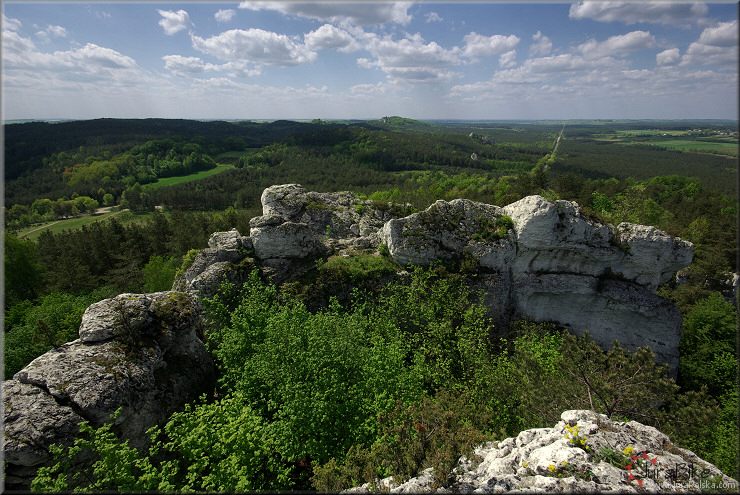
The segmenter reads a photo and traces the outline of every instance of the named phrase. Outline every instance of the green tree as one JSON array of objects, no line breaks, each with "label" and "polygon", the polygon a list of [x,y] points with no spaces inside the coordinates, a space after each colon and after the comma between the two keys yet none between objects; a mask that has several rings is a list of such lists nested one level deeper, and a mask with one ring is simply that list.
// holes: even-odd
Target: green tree
[{"label": "green tree", "polygon": [[25,299],[35,299],[42,285],[44,272],[44,266],[36,260],[36,246],[33,242],[20,239],[13,234],[6,231],[4,238],[4,283],[5,307],[7,308]]},{"label": "green tree", "polygon": [[177,269],[177,259],[174,257],[166,257],[153,255],[143,269],[144,285],[143,291],[148,292],[156,292],[170,290],[174,281],[175,276]]},{"label": "green tree", "polygon": [[[40,468],[32,486],[33,491],[67,491],[73,488],[79,491],[104,491],[208,492],[268,490],[287,488],[289,466],[283,462],[275,449],[275,440],[270,428],[261,417],[252,410],[242,397],[226,397],[212,404],[186,405],[185,411],[173,414],[163,429],[156,427],[149,429],[150,445],[147,454],[128,445],[128,440],[122,441],[111,431],[112,422],[96,428],[85,422],[81,423],[81,433],[70,448],[56,447],[52,448],[57,464]],[[75,469],[80,460],[91,455],[96,460],[89,472]],[[119,409],[111,419],[115,419],[123,410]]]},{"label": "green tree", "polygon": [[738,364],[735,345],[737,336],[737,314],[734,306],[724,300],[721,294],[713,292],[708,297],[697,302],[692,311],[684,317],[683,333],[679,348],[681,357],[679,363],[679,383],[691,390],[698,390],[705,384],[713,396],[720,397],[735,389]]}]

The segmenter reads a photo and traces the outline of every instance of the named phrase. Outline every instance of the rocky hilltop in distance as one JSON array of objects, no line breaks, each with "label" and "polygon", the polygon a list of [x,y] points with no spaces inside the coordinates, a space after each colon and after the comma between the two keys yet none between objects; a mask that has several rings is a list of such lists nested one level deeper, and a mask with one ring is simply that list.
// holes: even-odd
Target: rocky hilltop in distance
[{"label": "rocky hilltop in distance", "polygon": [[418,476],[398,485],[392,478],[377,480],[374,487],[368,484],[341,492],[355,494],[372,492],[397,493],[432,493],[574,492],[579,493],[613,492],[624,493],[657,492],[696,492],[704,490],[736,492],[739,485],[737,481],[724,475],[719,469],[701,459],[690,451],[679,448],[670,442],[669,438],[654,428],[634,421],[627,422],[611,421],[604,415],[581,409],[562,412],[561,419],[554,427],[526,430],[511,438],[478,446],[473,452],[479,463],[463,458],[454,471],[454,479],[449,486],[437,489],[433,483],[433,468],[428,468]]},{"label": "rocky hilltop in distance", "polygon": [[90,305],[84,314],[78,339],[42,355],[3,384],[5,431],[6,489],[27,489],[38,467],[51,463],[50,444],[72,444],[82,419],[97,427],[121,406],[124,413],[115,421],[118,432],[138,446],[146,429],[165,420],[170,414],[214,387],[214,366],[202,341],[202,306],[199,298],[214,296],[224,278],[239,286],[256,267],[275,284],[287,282],[316,267],[311,261],[331,254],[342,255],[363,252],[378,255],[380,249],[402,265],[420,265],[467,256],[477,263],[476,289],[480,289],[497,328],[506,328],[512,319],[526,317],[555,322],[579,335],[588,330],[597,343],[607,349],[616,339],[627,349],[650,346],[659,362],[668,363],[675,375],[682,319],[676,307],[653,292],[692,261],[692,244],[647,226],[624,223],[614,227],[587,217],[576,203],[565,201],[550,202],[539,196],[530,196],[503,208],[467,200],[438,201],[424,211],[410,214],[408,206],[368,202],[349,192],[331,193],[310,192],[295,183],[267,188],[262,195],[263,215],[252,219],[248,237],[234,231],[213,233],[207,247],[196,256],[191,266],[175,281],[172,291],[141,295],[125,294]]}]

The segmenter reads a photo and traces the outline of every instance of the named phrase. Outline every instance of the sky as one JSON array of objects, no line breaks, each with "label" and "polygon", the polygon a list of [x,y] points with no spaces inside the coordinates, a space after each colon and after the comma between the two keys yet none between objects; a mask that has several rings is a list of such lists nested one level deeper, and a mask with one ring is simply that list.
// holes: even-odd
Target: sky
[{"label": "sky", "polygon": [[394,115],[417,119],[533,120],[552,119],[738,119],[738,3],[607,2],[545,3],[453,2],[293,3],[282,1],[218,3],[214,2],[52,3],[3,1],[2,5],[2,119],[178,118],[195,119],[371,119]]}]

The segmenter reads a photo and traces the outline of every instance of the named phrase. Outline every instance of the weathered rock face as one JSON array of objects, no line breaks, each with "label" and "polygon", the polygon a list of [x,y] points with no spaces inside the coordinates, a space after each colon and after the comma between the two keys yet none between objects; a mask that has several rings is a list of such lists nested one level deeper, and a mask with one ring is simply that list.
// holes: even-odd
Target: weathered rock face
[{"label": "weathered rock face", "polygon": [[524,316],[557,323],[580,335],[588,331],[598,344],[607,349],[616,340],[631,351],[640,346],[651,346],[658,361],[669,363],[674,376],[677,369],[681,322],[680,314],[673,305],[654,294],[655,289],[692,261],[692,244],[647,226],[624,223],[617,226],[604,225],[587,218],[576,203],[565,201],[550,202],[539,196],[530,196],[503,208],[462,199],[436,202],[424,211],[401,217],[375,209],[349,193],[312,193],[295,184],[268,187],[262,195],[263,216],[252,220],[250,236],[258,259],[278,272],[292,269],[287,260],[306,259],[346,247],[374,247],[380,242],[387,246],[392,257],[402,265],[428,265],[436,260],[453,259],[467,252],[477,260],[485,273],[476,288],[483,288],[485,300],[497,325],[505,328],[510,318]]},{"label": "weathered rock face", "polygon": [[481,266],[498,271],[507,268],[514,259],[516,253],[513,232],[504,225],[496,226],[496,221],[503,216],[502,209],[496,206],[473,202],[469,200],[460,199],[449,202],[439,200],[423,212],[413,214],[404,218],[390,220],[381,229],[380,236],[395,260],[404,265],[426,265],[437,259],[449,259],[461,255],[466,249],[479,260]]},{"label": "weathered rock face", "polygon": [[368,201],[362,201],[350,192],[328,193],[308,192],[298,184],[277,185],[266,189],[262,195],[263,215],[250,220],[250,236],[257,257],[263,260],[270,259],[304,259],[328,253],[328,249],[352,247],[360,248],[377,247],[379,240],[377,233],[386,221],[395,217],[391,211],[378,209]]},{"label": "weathered rock face", "polygon": [[[462,459],[454,472],[454,479],[448,486],[438,489],[438,493],[472,493],[533,492],[618,492],[622,493],[651,492],[685,492],[698,491],[702,483],[714,483],[717,490],[736,491],[739,485],[737,481],[724,475],[719,469],[687,450],[679,448],[672,444],[667,436],[652,427],[633,421],[625,423],[609,420],[606,416],[589,411],[571,410],[562,413],[560,422],[551,428],[542,428],[523,431],[516,437],[479,446],[474,452],[482,461],[475,466],[469,459]],[[379,487],[391,493],[416,493],[433,492],[431,467],[417,477],[399,485],[390,478],[379,481]],[[349,489],[344,493],[368,493],[370,485]]]},{"label": "weathered rock face", "polygon": [[78,423],[86,419],[95,427],[109,421],[111,414],[123,406],[123,412],[115,421],[116,429],[136,447],[144,446],[146,429],[162,422],[185,404],[212,390],[214,379],[212,359],[196,334],[200,318],[193,300],[186,293],[170,291],[144,295],[125,294],[93,304],[85,312],[77,339],[40,356],[9,380],[3,382],[5,435],[6,489],[27,489],[38,467],[50,463],[49,445],[57,443],[71,445],[78,430]]},{"label": "weathered rock face", "polygon": [[652,227],[623,223],[617,227],[596,223],[585,217],[576,203],[565,201],[550,202],[539,196],[530,196],[503,208],[464,200],[438,201],[423,212],[387,222],[380,231],[381,238],[389,248],[391,255],[401,264],[428,264],[438,259],[451,259],[467,250],[488,271],[498,274],[497,286],[509,289],[509,293],[486,294],[491,304],[514,316],[526,316],[545,321],[553,321],[579,334],[589,331],[599,345],[609,348],[615,339],[629,349],[649,345],[659,361],[669,363],[674,374],[677,369],[681,322],[680,314],[674,306],[652,293],[660,284],[669,281],[676,271],[688,265],[692,258],[692,244],[667,235]]},{"label": "weathered rock face", "polygon": [[577,204],[563,201],[553,203],[534,195],[502,208],[466,200],[438,201],[425,211],[407,215],[407,207],[390,205],[386,208],[348,193],[311,193],[296,184],[269,187],[262,195],[263,215],[251,220],[249,237],[234,230],[212,234],[208,247],[197,254],[191,266],[175,280],[172,291],[141,295],[126,294],[91,305],[83,317],[78,339],[39,357],[4,384],[6,488],[26,489],[37,468],[51,460],[48,447],[56,443],[71,444],[82,419],[100,426],[120,407],[124,409],[115,426],[135,446],[143,445],[146,430],[213,387],[213,363],[197,334],[201,324],[201,297],[213,297],[224,280],[241,286],[255,267],[278,284],[312,268],[316,256],[355,250],[375,251],[384,243],[394,259],[403,265],[425,265],[439,259],[453,259],[468,252],[482,267],[473,288],[482,290],[484,301],[499,328],[505,328],[511,318],[523,316],[559,323],[577,334],[589,331],[596,342],[606,348],[616,339],[627,348],[650,345],[659,360],[677,368],[681,321],[677,308],[654,294],[655,288],[691,262],[692,245],[650,227],[623,223],[616,227],[598,224],[583,216]]},{"label": "weathered rock face", "polygon": [[213,233],[208,242],[209,247],[199,251],[190,267],[177,277],[173,284],[173,290],[185,292],[194,298],[210,298],[217,292],[222,282],[226,280],[237,285],[241,285],[254,267],[253,259],[248,256],[253,249],[251,237],[241,236],[235,228],[230,231]]}]

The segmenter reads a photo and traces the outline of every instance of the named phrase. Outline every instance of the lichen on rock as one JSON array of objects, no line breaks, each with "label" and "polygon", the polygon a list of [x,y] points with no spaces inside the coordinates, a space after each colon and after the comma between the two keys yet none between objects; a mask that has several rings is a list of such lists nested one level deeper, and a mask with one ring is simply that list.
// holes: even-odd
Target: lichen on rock
[{"label": "lichen on rock", "polygon": [[[692,452],[675,446],[668,437],[656,429],[634,421],[626,422],[615,421],[589,410],[571,410],[561,413],[561,420],[551,428],[540,428],[522,431],[515,437],[478,446],[473,453],[480,461],[476,463],[466,458],[461,459],[447,486],[436,488],[433,483],[432,468],[428,468],[417,476],[402,483],[397,483],[391,478],[376,481],[375,485],[387,493],[491,493],[514,492],[574,492],[578,493],[609,492],[631,493],[648,492],[697,492],[703,484],[715,484],[719,490],[736,491],[740,486],[737,481],[725,475],[715,466],[701,459]],[[371,484],[367,483],[342,493],[371,493]]]}]

